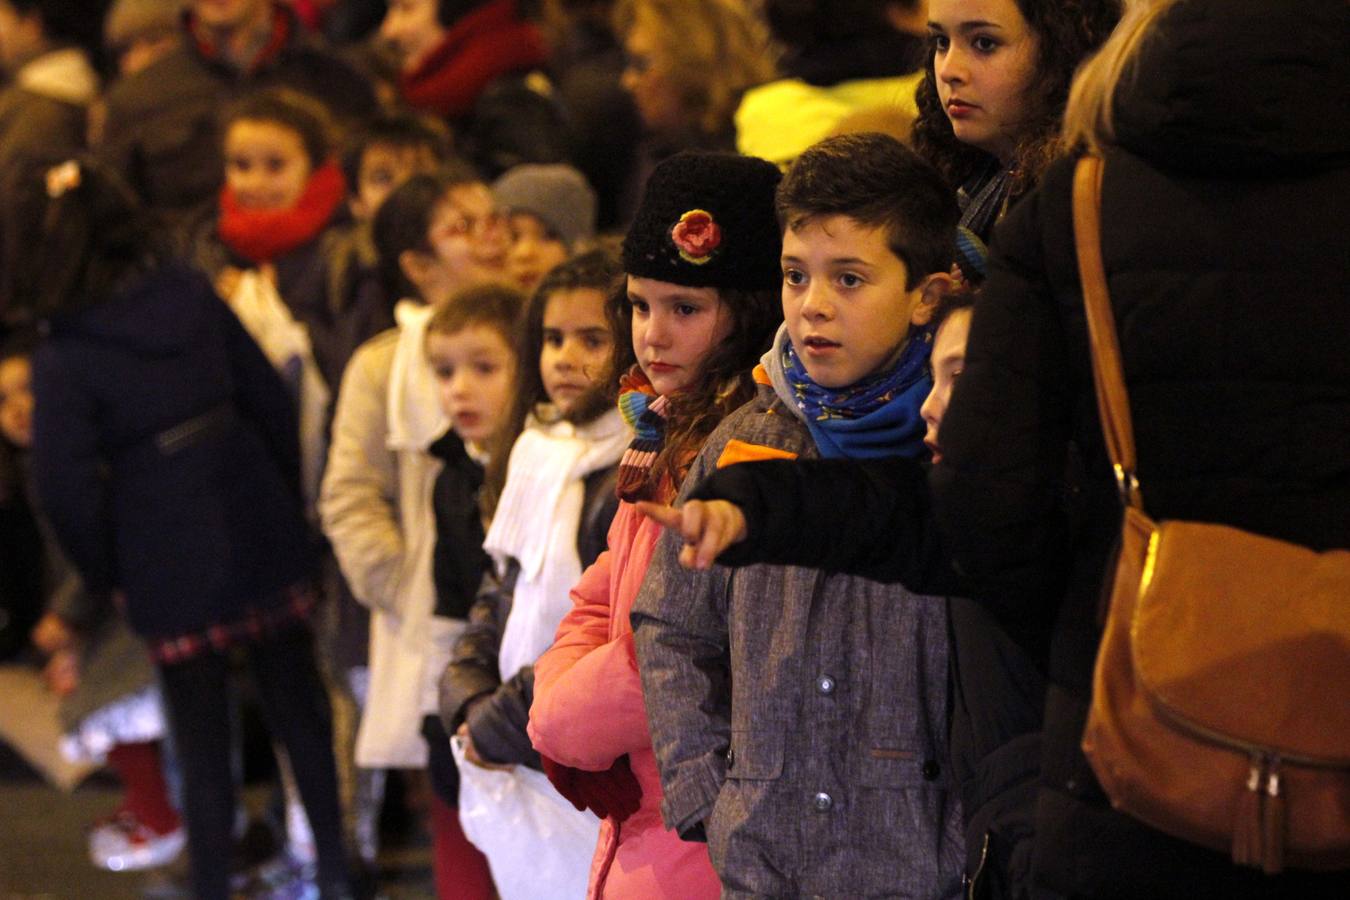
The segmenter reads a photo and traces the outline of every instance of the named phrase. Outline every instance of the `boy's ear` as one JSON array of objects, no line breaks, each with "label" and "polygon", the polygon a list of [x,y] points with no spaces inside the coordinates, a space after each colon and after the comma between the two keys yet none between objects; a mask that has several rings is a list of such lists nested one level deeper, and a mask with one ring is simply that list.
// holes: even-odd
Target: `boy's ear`
[{"label": "boy's ear", "polygon": [[915,306],[911,316],[911,325],[922,326],[928,324],[931,320],[935,308],[939,300],[956,287],[956,281],[951,274],[938,272],[929,274],[920,284],[918,288],[920,294],[919,301]]}]

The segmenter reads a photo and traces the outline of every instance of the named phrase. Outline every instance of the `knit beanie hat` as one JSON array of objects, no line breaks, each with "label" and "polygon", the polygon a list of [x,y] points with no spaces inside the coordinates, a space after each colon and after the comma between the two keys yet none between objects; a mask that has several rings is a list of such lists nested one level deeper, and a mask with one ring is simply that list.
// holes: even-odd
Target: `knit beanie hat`
[{"label": "knit beanie hat", "polygon": [[104,41],[106,46],[114,48],[125,47],[139,37],[177,31],[186,0],[115,0],[104,19]]},{"label": "knit beanie hat", "polygon": [[773,201],[781,175],[777,167],[761,159],[721,153],[679,153],[661,162],[648,179],[641,205],[623,243],[622,263],[627,274],[686,286],[758,290],[778,288],[781,280],[781,236]]},{"label": "knit beanie hat", "polygon": [[574,248],[578,241],[591,239],[595,234],[597,202],[596,195],[582,174],[571,166],[560,164],[520,164],[509,169],[493,184],[492,189],[498,203],[512,212],[527,212],[539,218],[549,230],[570,248]]}]

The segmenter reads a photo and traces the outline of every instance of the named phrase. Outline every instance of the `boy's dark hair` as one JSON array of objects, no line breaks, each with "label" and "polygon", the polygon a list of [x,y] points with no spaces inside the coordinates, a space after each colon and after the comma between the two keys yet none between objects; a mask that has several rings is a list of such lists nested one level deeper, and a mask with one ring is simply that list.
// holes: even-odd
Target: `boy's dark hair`
[{"label": "boy's dark hair", "polygon": [[907,266],[907,289],[912,289],[927,275],[951,270],[959,212],[953,193],[934,168],[891,136],[873,132],[841,135],[823,140],[804,151],[790,167],[777,191],[776,208],[782,230],[795,229],[813,220],[840,214],[864,226],[885,229],[889,248]]},{"label": "boy's dark hair", "polygon": [[309,95],[284,87],[270,87],[248,94],[226,107],[222,117],[222,136],[237,121],[258,121],[274,123],[290,129],[299,134],[312,167],[317,167],[329,160],[336,135],[336,126],[328,107],[321,101]]},{"label": "boy's dark hair", "polygon": [[356,192],[362,160],[367,149],[376,145],[386,145],[402,149],[408,148],[429,150],[438,163],[447,163],[452,156],[453,136],[448,126],[439,119],[407,113],[379,115],[368,122],[350,137],[342,153],[342,167],[349,191]]},{"label": "boy's dark hair", "polygon": [[[168,246],[156,223],[116,172],[92,158],[80,157],[73,160],[54,159],[23,162],[3,176],[9,199],[3,232],[3,258],[0,269],[4,276],[6,314],[18,322],[28,322],[89,306],[111,297],[131,280],[157,267],[169,257]],[[61,176],[51,176],[52,167],[60,165]]]},{"label": "boy's dark hair", "polygon": [[[505,485],[510,448],[521,432],[528,417],[547,397],[538,363],[543,347],[543,323],[548,301],[557,293],[582,289],[595,289],[607,298],[619,286],[622,271],[616,252],[596,249],[563,262],[550,271],[538,285],[526,308],[520,329],[517,355],[520,362],[510,417],[494,443],[486,473],[487,494],[498,498]],[[614,406],[616,401],[618,374],[607,367],[595,389],[579,399],[574,410],[565,417],[573,423],[582,424],[592,421]],[[626,342],[631,357],[631,340]]]},{"label": "boy's dark hair", "polygon": [[399,259],[404,251],[413,250],[430,253],[431,249],[427,236],[435,208],[454,186],[482,181],[476,171],[464,161],[451,159],[435,173],[416,174],[390,193],[377,211],[372,224],[372,236],[378,255],[378,271],[381,283],[390,299],[416,295],[416,287],[406,278]]},{"label": "boy's dark hair", "polygon": [[518,345],[518,333],[526,302],[525,296],[518,289],[503,283],[485,282],[460,289],[445,302],[437,305],[427,323],[425,331],[426,335],[438,334],[447,335],[454,334],[473,326],[483,325],[497,329],[514,354]]}]

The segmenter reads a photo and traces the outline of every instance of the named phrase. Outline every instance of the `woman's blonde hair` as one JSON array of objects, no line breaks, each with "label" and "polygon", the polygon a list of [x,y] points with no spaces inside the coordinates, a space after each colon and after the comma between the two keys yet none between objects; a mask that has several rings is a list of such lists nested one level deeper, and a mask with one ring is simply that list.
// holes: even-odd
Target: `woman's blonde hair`
[{"label": "woman's blonde hair", "polygon": [[641,23],[653,38],[662,42],[662,54],[671,64],[671,75],[681,89],[685,105],[697,129],[708,135],[717,135],[731,129],[733,116],[744,91],[777,77],[776,55],[767,28],[742,0],[617,0],[613,16],[615,32],[623,37]]},{"label": "woman's blonde hair", "polygon": [[1130,69],[1157,20],[1181,0],[1126,0],[1126,7],[1120,22],[1098,52],[1086,61],[1074,78],[1065,110],[1062,131],[1062,146],[1069,148],[1082,147],[1093,153],[1101,153],[1104,146],[1115,143],[1114,99],[1122,79],[1134,76]]}]

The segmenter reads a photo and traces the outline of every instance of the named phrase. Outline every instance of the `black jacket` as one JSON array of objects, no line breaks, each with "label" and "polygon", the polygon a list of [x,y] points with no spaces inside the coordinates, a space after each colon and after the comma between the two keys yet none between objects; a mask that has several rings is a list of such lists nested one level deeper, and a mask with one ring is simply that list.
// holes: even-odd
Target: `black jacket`
[{"label": "black jacket", "polygon": [[[518,568],[513,559],[501,578],[491,571],[485,575],[469,616],[469,624],[457,641],[452,659],[441,678],[439,697],[441,717],[447,731],[452,734],[467,720],[475,748],[485,760],[506,764],[522,764],[541,770],[541,764],[526,731],[534,687],[533,666],[525,666],[504,683],[500,680],[498,657],[503,629],[510,613]],[[615,492],[617,468],[612,467],[591,473],[585,480],[585,498],[576,542],[582,569],[588,568],[605,548],[607,532],[619,504]],[[481,704],[472,702],[485,697]]]},{"label": "black jacket", "polygon": [[[1225,523],[1320,549],[1350,546],[1350,307],[1344,300],[1350,269],[1343,236],[1350,233],[1350,131],[1345,103],[1350,64],[1339,37],[1350,32],[1350,8],[1338,0],[1304,3],[1295,17],[1277,0],[1194,0],[1174,6],[1161,20],[1116,96],[1117,148],[1107,153],[1103,197],[1103,253],[1124,356],[1145,506],[1153,516]],[[932,473],[937,512],[957,565],[991,594],[1025,592],[1026,585],[1062,579],[1068,584],[1045,636],[1051,641],[1035,868],[1038,882],[1065,895],[1100,897],[1344,897],[1347,873],[1321,879],[1294,872],[1275,879],[1233,866],[1225,856],[1174,840],[1111,810],[1079,748],[1100,632],[1098,613],[1104,572],[1119,529],[1121,513],[1100,434],[1072,237],[1070,204],[1071,160],[1050,169],[1037,192],[1022,201],[996,230],[989,279],[974,314],[965,367],[942,427],[944,458]],[[1055,552],[1054,513],[1071,444],[1081,448],[1080,521],[1067,556]]]},{"label": "black jacket", "polygon": [[210,625],[238,621],[247,609],[281,601],[278,592],[310,576],[314,538],[301,509],[298,438],[294,406],[278,375],[205,278],[184,268],[163,268],[143,277],[109,299],[50,321],[50,336],[33,359],[34,421],[33,471],[39,494],[56,536],[96,597],[118,588],[125,592],[129,622],[140,635],[164,638],[199,631]]},{"label": "black jacket", "polygon": [[481,547],[485,536],[479,498],[484,479],[484,467],[470,457],[461,439],[451,430],[427,448],[429,453],[444,462],[433,486],[432,502],[436,526],[436,539],[433,561],[433,576],[436,592],[435,615],[455,619],[467,618],[483,575],[490,570],[490,559]]}]

